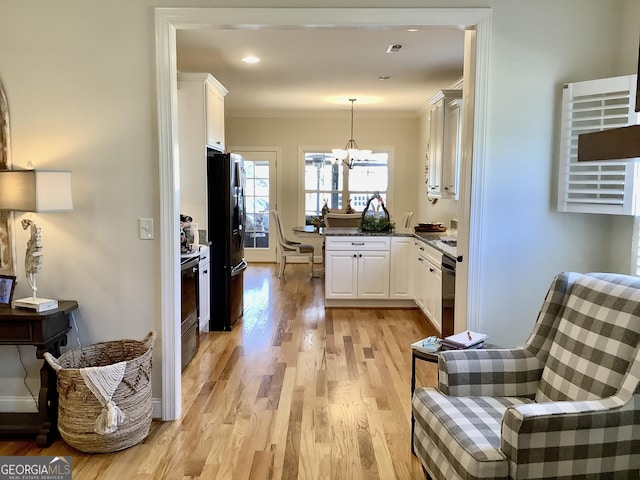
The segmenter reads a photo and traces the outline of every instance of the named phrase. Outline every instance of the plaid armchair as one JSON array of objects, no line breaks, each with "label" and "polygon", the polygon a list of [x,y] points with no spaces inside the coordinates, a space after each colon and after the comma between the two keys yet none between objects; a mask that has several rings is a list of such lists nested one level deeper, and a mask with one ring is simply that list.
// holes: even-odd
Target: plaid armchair
[{"label": "plaid armchair", "polygon": [[554,279],[529,339],[516,349],[446,351],[440,355],[438,388],[420,388],[415,390],[412,403],[415,419],[414,450],[428,475],[439,480],[470,479],[640,479],[640,278],[621,275],[596,273],[587,274],[562,273]]}]

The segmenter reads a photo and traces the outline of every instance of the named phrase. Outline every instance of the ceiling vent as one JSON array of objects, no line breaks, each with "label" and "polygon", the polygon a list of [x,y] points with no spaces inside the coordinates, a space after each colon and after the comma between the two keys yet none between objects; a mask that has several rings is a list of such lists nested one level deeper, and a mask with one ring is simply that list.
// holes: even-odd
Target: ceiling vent
[{"label": "ceiling vent", "polygon": [[387,47],[386,52],[387,53],[396,53],[400,51],[402,49],[403,45],[401,44],[391,44]]}]

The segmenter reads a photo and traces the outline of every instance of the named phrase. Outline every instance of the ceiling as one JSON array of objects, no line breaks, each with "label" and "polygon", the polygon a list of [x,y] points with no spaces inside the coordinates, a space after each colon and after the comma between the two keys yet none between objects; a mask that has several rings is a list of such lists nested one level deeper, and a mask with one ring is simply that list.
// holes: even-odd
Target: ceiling
[{"label": "ceiling", "polygon": [[[415,113],[424,108],[428,99],[439,90],[445,88],[462,76],[464,31],[458,28],[425,27],[413,32],[396,27],[387,29],[324,28],[318,29],[199,29],[177,31],[177,56],[178,70],[184,72],[210,72],[230,91],[225,100],[226,115],[233,115],[305,111],[310,113],[341,111],[350,108],[349,98],[356,98],[354,110],[366,112],[380,112]],[[262,62],[255,64],[244,64],[240,59],[248,55],[260,57]],[[398,53],[386,53],[388,45],[399,44],[403,46]],[[379,80],[382,75],[392,77],[387,80]]]}]

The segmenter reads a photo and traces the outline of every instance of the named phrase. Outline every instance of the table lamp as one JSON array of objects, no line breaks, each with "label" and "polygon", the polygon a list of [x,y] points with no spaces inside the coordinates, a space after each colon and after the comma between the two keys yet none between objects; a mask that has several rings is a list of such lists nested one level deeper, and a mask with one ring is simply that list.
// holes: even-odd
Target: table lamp
[{"label": "table lamp", "polygon": [[[5,210],[21,212],[52,212],[71,211],[73,207],[71,193],[71,171],[17,170],[0,170],[0,210]],[[41,227],[29,219],[25,219],[21,222],[24,229],[30,228],[31,232],[25,256],[25,274],[33,292],[33,296],[13,301],[13,306],[32,309],[40,312],[58,308],[57,300],[42,298],[37,297],[36,275],[41,269],[43,259],[41,237]]]}]

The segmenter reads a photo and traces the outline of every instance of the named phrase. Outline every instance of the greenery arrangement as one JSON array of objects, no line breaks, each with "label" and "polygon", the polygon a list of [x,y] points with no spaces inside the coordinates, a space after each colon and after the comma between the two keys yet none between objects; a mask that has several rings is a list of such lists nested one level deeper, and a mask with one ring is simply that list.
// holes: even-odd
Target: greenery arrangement
[{"label": "greenery arrangement", "polygon": [[315,228],[325,227],[324,216],[315,216],[311,217],[311,223]]},{"label": "greenery arrangement", "polygon": [[364,232],[384,232],[393,230],[395,227],[395,223],[391,221],[387,216],[381,217],[376,216],[372,215],[365,215],[362,220],[360,229]]}]

